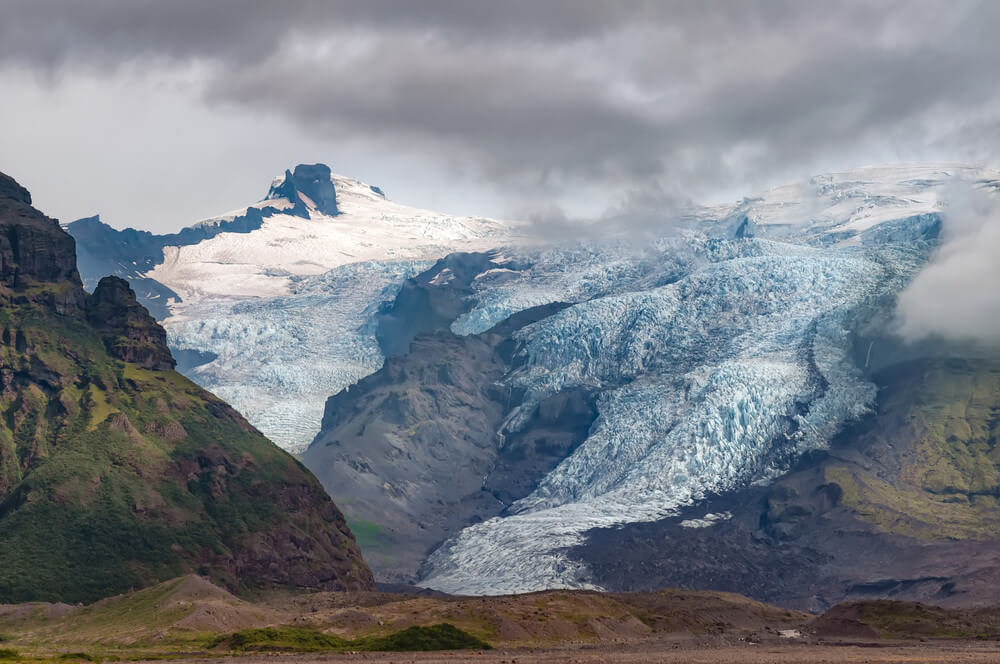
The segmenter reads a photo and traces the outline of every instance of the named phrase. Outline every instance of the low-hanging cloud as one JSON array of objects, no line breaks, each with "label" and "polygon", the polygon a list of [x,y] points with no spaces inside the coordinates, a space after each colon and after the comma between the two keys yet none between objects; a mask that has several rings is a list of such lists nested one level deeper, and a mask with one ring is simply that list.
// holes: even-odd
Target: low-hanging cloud
[{"label": "low-hanging cloud", "polygon": [[942,243],[929,263],[915,278],[899,298],[897,308],[898,332],[908,341],[934,340],[985,347],[992,349],[1000,348],[1000,221],[1000,201],[994,191],[969,189],[953,193],[942,216]]}]

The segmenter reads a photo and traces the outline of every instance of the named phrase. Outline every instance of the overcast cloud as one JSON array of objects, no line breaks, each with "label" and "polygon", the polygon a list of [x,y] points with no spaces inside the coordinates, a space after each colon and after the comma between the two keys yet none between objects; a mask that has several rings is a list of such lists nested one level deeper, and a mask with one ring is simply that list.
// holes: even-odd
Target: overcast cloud
[{"label": "overcast cloud", "polygon": [[259,199],[271,176],[300,161],[326,161],[337,171],[383,185],[395,200],[459,213],[535,217],[556,209],[570,217],[594,217],[669,192],[672,197],[719,201],[827,170],[888,161],[941,159],[993,163],[1000,152],[1000,39],[1000,2],[706,2],[414,0],[382,1],[0,0],[1,169],[26,182],[44,210],[67,219],[101,211],[110,223],[165,230]]}]

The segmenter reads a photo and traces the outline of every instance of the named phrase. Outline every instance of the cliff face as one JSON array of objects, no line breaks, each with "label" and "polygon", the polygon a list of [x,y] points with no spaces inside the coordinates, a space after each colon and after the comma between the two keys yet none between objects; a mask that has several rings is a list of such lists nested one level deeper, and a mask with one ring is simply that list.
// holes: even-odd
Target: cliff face
[{"label": "cliff face", "polygon": [[273,445],[226,404],[174,371],[164,332],[139,303],[126,282],[116,278],[103,279],[91,296],[85,293],[76,270],[73,240],[53,221],[30,207],[30,194],[8,177],[0,175],[0,415],[0,602],[32,600],[87,601],[191,572],[206,575],[231,588],[283,585],[329,589],[370,589],[374,581],[342,516],[314,477],[296,460]]},{"label": "cliff face", "polygon": [[466,308],[471,281],[480,273],[494,266],[488,254],[453,254],[405,283],[393,303],[379,314],[376,335],[388,359],[380,370],[327,400],[321,431],[301,457],[359,529],[369,562],[381,581],[416,583],[421,563],[441,542],[464,527],[505,513],[510,504],[522,497],[583,439],[596,414],[584,392],[558,394],[538,405],[523,429],[502,439],[497,435],[510,408],[519,404],[522,398],[500,383],[513,364],[516,331],[563,308],[559,303],[523,311],[483,334],[462,337],[449,332],[450,323]]},{"label": "cliff face", "polygon": [[[82,311],[85,296],[76,267],[74,239],[61,230],[56,221],[47,217],[32,207],[30,193],[7,175],[0,173],[0,296],[4,302],[11,303],[16,293],[21,301],[36,301],[63,315],[79,315]],[[40,284],[50,284],[50,288],[40,288]]]}]

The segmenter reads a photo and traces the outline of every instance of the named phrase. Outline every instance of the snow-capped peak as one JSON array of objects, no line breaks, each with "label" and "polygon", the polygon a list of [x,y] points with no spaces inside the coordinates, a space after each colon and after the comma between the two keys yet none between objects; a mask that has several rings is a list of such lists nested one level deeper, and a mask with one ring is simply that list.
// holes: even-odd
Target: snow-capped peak
[{"label": "snow-capped peak", "polygon": [[326,164],[299,165],[273,180],[266,197],[253,205],[201,222],[202,227],[252,216],[256,228],[247,232],[222,232],[196,244],[164,247],[164,262],[147,274],[180,295],[186,305],[206,298],[242,298],[288,294],[293,277],[318,275],[345,264],[373,260],[436,259],[454,251],[474,251],[490,249],[515,239],[517,224],[478,217],[451,216],[405,206],[388,200],[380,188],[332,172]]}]

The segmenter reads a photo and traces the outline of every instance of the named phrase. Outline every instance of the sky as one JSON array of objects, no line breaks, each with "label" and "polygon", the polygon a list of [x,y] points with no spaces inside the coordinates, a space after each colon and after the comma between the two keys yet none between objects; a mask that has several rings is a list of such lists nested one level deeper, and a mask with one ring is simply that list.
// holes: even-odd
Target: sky
[{"label": "sky", "polygon": [[64,221],[99,213],[110,224],[166,232],[263,198],[272,177],[299,163],[325,162],[335,171],[382,187],[393,200],[446,212],[509,218],[594,218],[683,201],[722,202],[822,172],[893,161],[961,161],[998,165],[1000,152],[1000,2],[784,1],[413,0],[214,0],[0,0],[0,168],[32,190],[38,208]]}]

